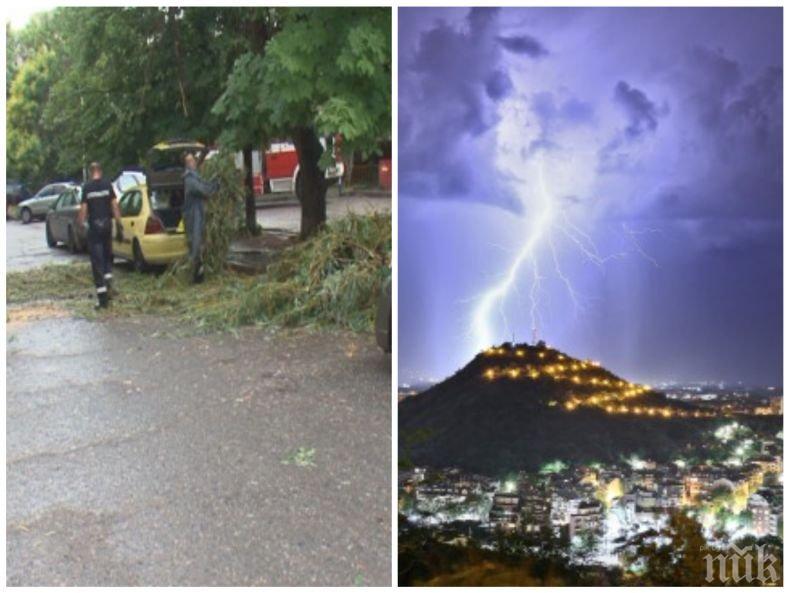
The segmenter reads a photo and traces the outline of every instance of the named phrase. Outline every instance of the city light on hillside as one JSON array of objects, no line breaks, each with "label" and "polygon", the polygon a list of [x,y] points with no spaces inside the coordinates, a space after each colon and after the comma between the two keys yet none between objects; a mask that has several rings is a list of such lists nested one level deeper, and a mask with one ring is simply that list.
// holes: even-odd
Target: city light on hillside
[{"label": "city light on hillside", "polygon": [[[483,377],[489,381],[504,379],[512,381],[537,380],[543,375],[555,383],[577,386],[586,386],[596,388],[591,392],[575,392],[564,406],[565,411],[573,412],[581,407],[598,408],[610,414],[657,417],[666,419],[673,418],[712,418],[718,416],[715,410],[689,410],[667,406],[657,407],[640,404],[640,399],[652,391],[648,385],[637,385],[626,381],[593,375],[584,372],[584,365],[578,363],[528,364],[519,364],[514,361],[500,366],[490,366],[484,370]],[[717,431],[717,438],[730,438],[731,426]],[[526,356],[526,351],[516,349],[511,351],[519,358]],[[579,373],[571,375],[565,373],[576,368]],[[505,348],[493,348],[494,353],[502,352]],[[624,405],[626,400],[633,401],[633,405]],[[520,351],[524,351],[524,356],[518,357]]]}]

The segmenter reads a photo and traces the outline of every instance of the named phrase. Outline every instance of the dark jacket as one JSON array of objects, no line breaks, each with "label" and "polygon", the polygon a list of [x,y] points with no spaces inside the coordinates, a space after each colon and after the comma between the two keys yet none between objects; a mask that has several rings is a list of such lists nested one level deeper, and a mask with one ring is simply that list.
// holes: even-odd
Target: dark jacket
[{"label": "dark jacket", "polygon": [[218,185],[217,181],[209,182],[202,179],[196,170],[189,169],[187,168],[183,174],[184,184],[184,191],[185,203],[188,204],[193,201],[205,199],[218,190]]}]

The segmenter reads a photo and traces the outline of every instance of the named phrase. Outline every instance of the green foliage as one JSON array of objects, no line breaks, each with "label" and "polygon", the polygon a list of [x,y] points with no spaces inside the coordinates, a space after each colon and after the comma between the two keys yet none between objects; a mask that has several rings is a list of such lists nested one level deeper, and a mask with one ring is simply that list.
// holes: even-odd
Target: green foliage
[{"label": "green foliage", "polygon": [[314,461],[315,455],[315,449],[313,448],[301,447],[280,462],[284,465],[294,465],[300,467],[312,467],[316,465]]},{"label": "green foliage", "polygon": [[7,304],[14,305],[39,300],[71,301],[89,295],[93,285],[90,269],[87,264],[82,263],[71,265],[47,265],[23,272],[9,272],[7,276],[6,291]]},{"label": "green foliage", "polygon": [[706,586],[705,569],[706,565],[705,556],[709,549],[700,524],[694,519],[681,512],[676,512],[670,518],[669,524],[661,533],[667,543],[644,542],[642,536],[637,536],[627,555],[630,562],[641,562],[645,567],[632,577],[636,581],[632,584],[652,586],[666,585],[679,586]]},{"label": "green foliage", "polygon": [[[214,112],[223,116],[230,125],[222,139],[239,148],[249,142],[249,134],[290,136],[295,129],[309,127],[326,136],[341,132],[348,149],[373,150],[378,142],[389,137],[391,113],[390,65],[391,33],[390,9],[386,8],[294,8],[282,10],[281,29],[265,47],[265,53],[247,53],[239,58],[228,80],[227,89],[215,106]],[[259,122],[260,130],[250,129],[250,122]]]},{"label": "green foliage", "polygon": [[233,155],[223,154],[206,161],[202,173],[205,178],[217,181],[219,185],[218,191],[210,197],[206,205],[206,213],[203,262],[207,274],[216,274],[224,269],[230,243],[243,224],[242,209],[244,199],[243,174],[235,167]]},{"label": "green foliage", "polygon": [[301,170],[300,196],[304,209],[302,237],[315,233],[325,221],[325,184],[321,169],[332,159],[329,150],[322,156],[318,137],[342,133],[347,153],[374,151],[380,141],[389,138],[391,113],[390,8],[309,8],[131,7],[62,7],[32,21],[22,32],[10,34],[7,42],[9,111],[7,152],[9,176],[37,185],[57,177],[78,177],[88,162],[99,160],[109,176],[125,166],[142,164],[150,147],[163,139],[188,138],[238,149],[257,147],[276,136],[292,138],[299,144]]},{"label": "green foliage", "polygon": [[50,142],[49,130],[43,119],[43,109],[48,99],[50,87],[57,70],[55,51],[41,45],[34,54],[19,67],[11,84],[7,105],[7,165],[9,177],[27,180],[36,187],[55,175],[57,155],[56,146]]},{"label": "green foliage", "polygon": [[507,551],[481,549],[472,544],[462,545],[450,545],[439,541],[432,530],[404,525],[405,519],[399,515],[398,560],[398,586],[574,586],[587,585],[611,586],[620,584],[618,570],[595,567],[591,569],[570,564],[560,553],[537,553],[525,552],[529,542],[517,535],[503,536],[498,543]]},{"label": "green foliage", "polygon": [[225,80],[237,56],[250,49],[243,23],[257,10],[232,8],[140,8],[66,7],[38,16],[20,32],[14,32],[7,42],[7,56],[13,56],[14,71],[9,96],[13,96],[14,81],[25,87],[24,71],[41,71],[41,55],[55,54],[56,66],[46,70],[45,91],[23,89],[33,107],[26,107],[25,113],[33,111],[38,127],[33,138],[28,120],[8,119],[9,174],[39,183],[56,176],[76,176],[87,160],[101,160],[109,174],[121,166],[141,164],[149,147],[165,138],[183,137],[214,141],[225,123],[210,110],[224,89]]},{"label": "green foliage", "polygon": [[7,100],[10,96],[11,86],[14,78],[18,69],[18,40],[16,35],[9,22],[6,22],[6,94]]},{"label": "green foliage", "polygon": [[[206,161],[202,167],[201,176],[206,179],[218,182],[219,189],[207,199],[206,203],[202,257],[205,271],[208,275],[217,275],[224,271],[230,244],[243,224],[242,207],[244,199],[243,174],[235,167],[233,155],[222,153]],[[191,275],[191,266],[187,257],[170,267],[170,273],[181,274],[184,280]]]},{"label": "green foliage", "polygon": [[332,223],[310,240],[285,250],[263,275],[235,295],[236,299],[232,307],[223,304],[212,311],[206,310],[205,319],[210,324],[226,320],[232,325],[244,325],[262,321],[284,326],[312,324],[331,324],[359,331],[372,329],[379,295],[382,283],[388,273],[391,251],[391,228],[388,215],[373,214],[369,216],[350,216]]},{"label": "green foliage", "polygon": [[[381,284],[388,273],[391,250],[391,228],[388,216],[375,214],[368,216],[353,216],[334,222],[308,241],[285,249],[277,261],[260,277],[239,276],[231,272],[216,273],[200,285],[191,285],[185,274],[167,273],[160,276],[134,273],[118,265],[114,273],[120,294],[113,304],[109,315],[157,314],[174,315],[184,320],[186,327],[198,330],[219,330],[254,324],[273,326],[333,326],[359,331],[372,331]],[[7,302],[12,305],[44,299],[58,300],[82,316],[94,317],[91,275],[87,263],[69,265],[52,265],[23,272],[10,272],[7,277]]]},{"label": "green foliage", "polygon": [[[731,548],[718,549],[708,543],[703,535],[701,525],[683,513],[679,512],[672,515],[668,525],[661,533],[666,543],[644,542],[642,536],[638,536],[631,543],[628,555],[630,561],[642,563],[643,569],[629,576],[626,584],[645,586],[690,586],[755,585],[760,584],[756,579],[752,582],[736,582],[735,564],[741,579],[747,572],[755,577],[759,575],[757,553],[737,558]],[[771,584],[780,585],[782,577],[782,539],[769,537],[759,540],[750,536],[734,543],[737,547],[744,550],[753,545],[766,545],[764,555],[773,554],[777,560],[773,566],[780,582]],[[729,559],[723,565],[724,573],[720,572],[721,567],[717,561],[712,564],[713,574],[707,575],[708,563],[707,556],[718,557],[720,553]],[[750,569],[745,568],[747,560],[752,562]]]}]

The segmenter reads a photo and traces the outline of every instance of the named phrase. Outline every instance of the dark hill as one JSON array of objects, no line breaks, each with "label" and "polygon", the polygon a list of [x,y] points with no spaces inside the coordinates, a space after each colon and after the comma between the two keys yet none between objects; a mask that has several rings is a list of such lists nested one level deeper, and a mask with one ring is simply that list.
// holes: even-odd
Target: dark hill
[{"label": "dark hill", "polygon": [[453,466],[491,475],[516,470],[534,471],[547,462],[557,459],[574,463],[611,462],[635,454],[659,461],[673,460],[684,447],[699,448],[705,433],[717,419],[709,417],[711,412],[671,400],[646,386],[634,385],[592,362],[580,360],[548,347],[506,343],[478,354],[469,364],[454,375],[417,396],[406,399],[399,406],[399,442],[401,463],[438,467]]}]

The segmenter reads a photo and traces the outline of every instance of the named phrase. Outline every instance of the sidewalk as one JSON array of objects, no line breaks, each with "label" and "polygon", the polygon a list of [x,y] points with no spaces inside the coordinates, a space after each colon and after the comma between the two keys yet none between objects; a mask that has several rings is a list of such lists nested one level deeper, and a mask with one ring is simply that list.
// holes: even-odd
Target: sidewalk
[{"label": "sidewalk", "polygon": [[[301,209],[295,198],[267,204],[258,209],[256,216],[258,223],[264,230],[261,236],[235,240],[231,245],[229,251],[228,265],[236,271],[255,274],[263,272],[276,254],[284,247],[296,241],[299,233],[301,221]],[[338,196],[335,188],[327,197],[327,219],[330,221],[339,219],[351,213],[362,214],[391,211],[391,193],[378,190],[371,190]]]},{"label": "sidewalk", "polygon": [[[332,186],[327,192],[327,198],[328,204],[331,200],[352,198],[363,199],[387,199],[391,200],[391,190],[386,190],[372,187],[366,188],[357,188],[345,189],[342,194],[339,194],[337,186]],[[298,206],[299,202],[295,194],[289,193],[284,193],[280,194],[268,194],[264,197],[256,198],[256,209],[276,208],[283,206]]]}]

